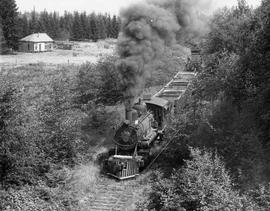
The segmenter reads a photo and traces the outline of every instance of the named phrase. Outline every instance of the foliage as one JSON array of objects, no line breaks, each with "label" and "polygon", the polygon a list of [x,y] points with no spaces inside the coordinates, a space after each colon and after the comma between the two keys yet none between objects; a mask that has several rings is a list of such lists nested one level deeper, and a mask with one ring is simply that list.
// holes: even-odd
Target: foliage
[{"label": "foliage", "polygon": [[208,41],[205,47],[204,47],[207,53],[213,53],[222,51],[225,49],[230,52],[240,54],[244,53],[246,49],[249,45],[252,40],[254,30],[252,22],[250,20],[253,16],[253,12],[246,3],[245,1],[238,1],[238,6],[235,8],[224,8],[215,13],[210,24],[211,30],[209,34],[207,39]]},{"label": "foliage", "polygon": [[3,30],[1,16],[0,19],[0,54],[6,54],[8,51],[8,49],[5,38],[3,34]]},{"label": "foliage", "polygon": [[206,150],[201,150],[190,147],[190,151],[192,160],[186,160],[184,167],[177,170],[167,179],[162,178],[159,174],[154,178],[152,187],[149,198],[145,200],[143,207],[148,209],[167,210],[239,210],[245,208],[251,209],[253,205],[247,201],[244,197],[242,197],[234,190],[232,181],[228,173],[225,168],[224,164],[216,154]]},{"label": "foliage", "polygon": [[76,138],[78,138],[76,134],[78,126],[71,117],[69,117],[72,107],[71,103],[71,99],[68,87],[70,85],[66,81],[62,74],[60,78],[56,78],[52,81],[50,85],[51,89],[49,93],[47,93],[47,99],[43,103],[38,109],[38,114],[41,122],[40,135],[42,139],[44,153],[48,156],[51,161],[58,163],[73,164],[74,160],[76,157]]},{"label": "foliage", "polygon": [[5,187],[9,185],[20,185],[26,183],[32,183],[36,182],[34,174],[36,173],[34,166],[37,164],[33,158],[39,152],[36,148],[35,144],[29,141],[25,132],[26,126],[24,123],[25,116],[22,115],[22,111],[24,107],[21,102],[21,95],[13,84],[9,81],[1,77],[0,112],[1,113],[0,120],[0,129],[1,133],[0,138],[0,154],[1,160],[0,164],[1,170],[1,177],[2,187]]},{"label": "foliage", "polygon": [[99,60],[97,64],[90,64],[90,63],[82,65],[79,71],[77,85],[77,90],[79,98],[78,101],[79,104],[86,104],[91,101],[95,101],[96,105],[100,103],[106,105],[114,105],[123,99],[122,92],[122,88],[119,82],[120,81],[120,77],[115,64],[117,57],[113,56],[109,56],[103,58]]},{"label": "foliage", "polygon": [[262,6],[255,10],[250,9],[244,1],[239,1],[238,7],[230,9],[224,9],[218,12],[214,17],[212,23],[212,29],[205,44],[204,67],[194,84],[194,88],[190,97],[193,102],[197,102],[197,106],[193,113],[198,113],[197,124],[190,140],[195,146],[205,146],[211,148],[216,148],[218,152],[223,156],[227,167],[231,169],[234,177],[242,189],[248,189],[254,185],[263,181],[268,177],[268,148],[266,142],[268,139],[269,123],[261,118],[262,116],[266,117],[269,111],[269,107],[266,99],[268,95],[268,74],[265,68],[269,65],[267,51],[263,50],[267,43],[265,31],[270,17],[265,14],[268,3],[264,2]]},{"label": "foliage", "polygon": [[252,189],[247,192],[248,196],[256,203],[257,207],[257,209],[255,210],[261,211],[268,210],[270,205],[270,186],[269,184],[263,185],[261,184],[256,187]]},{"label": "foliage", "polygon": [[85,130],[89,130],[90,129],[96,133],[97,134],[101,134],[106,135],[107,132],[111,132],[110,129],[111,129],[116,125],[117,125],[121,122],[121,118],[120,114],[116,111],[108,111],[108,109],[106,109],[106,107],[101,104],[89,103],[87,106],[86,111],[87,115],[88,115],[84,122],[82,126]]},{"label": "foliage", "polygon": [[90,40],[97,41],[98,39],[113,38],[117,38],[120,28],[120,19],[114,15],[112,19],[111,16],[107,14],[95,14],[94,12],[90,14],[86,14],[85,12],[81,12],[75,11],[74,13],[66,12],[60,16],[57,12],[53,12],[49,13],[46,11],[39,12],[31,11],[30,16],[27,12],[19,14],[19,18],[17,22],[19,26],[20,30],[20,37],[26,36],[32,33],[42,32],[46,33],[54,39],[65,40],[70,39],[79,41],[82,40]]},{"label": "foliage", "polygon": [[18,33],[19,28],[18,23],[18,9],[15,0],[1,0],[0,3],[0,11],[1,11],[0,15],[1,29],[3,33],[3,35],[7,45],[7,47],[15,49],[17,49]]},{"label": "foliage", "polygon": [[176,45],[171,48],[166,48],[163,53],[159,58],[157,62],[156,60],[151,66],[147,67],[148,73],[148,79],[147,77],[146,82],[145,86],[148,87],[163,85],[164,85],[180,70],[179,68],[183,67],[185,62],[185,57],[187,53],[187,49],[179,45]]},{"label": "foliage", "polygon": [[[1,179],[0,192],[0,210],[8,209],[41,210],[47,209],[56,210],[77,209],[80,195],[76,195],[81,187],[73,187],[69,186],[71,181],[70,169],[79,162],[87,163],[91,157],[89,153],[91,146],[97,144],[95,139],[84,134],[82,127],[87,125],[87,132],[93,131],[97,132],[107,130],[119,116],[117,116],[117,112],[108,112],[104,106],[89,108],[83,106],[79,106],[75,101],[78,97],[76,89],[76,78],[74,77],[79,71],[80,67],[71,66],[63,67],[54,67],[37,64],[17,67],[9,70],[4,67],[0,75],[0,131],[0,173]],[[96,168],[90,169],[86,171],[86,167],[77,173],[81,175],[84,170],[90,176],[91,171]],[[86,182],[85,178],[81,178],[82,182]]]},{"label": "foliage", "polygon": [[[238,6],[230,9],[226,8],[219,11],[214,15],[211,24],[211,32],[203,43],[204,61],[203,67],[183,97],[181,103],[176,109],[175,115],[172,121],[172,131],[182,131],[178,138],[183,144],[176,143],[167,150],[166,155],[178,167],[182,165],[181,159],[183,152],[183,145],[187,144],[195,147],[211,149],[223,157],[224,163],[222,168],[230,169],[230,175],[225,171],[227,176],[235,181],[235,186],[232,186],[231,179],[223,182],[228,185],[218,185],[227,190],[232,198],[227,198],[222,194],[223,189],[216,189],[215,185],[218,179],[204,187],[205,182],[209,181],[202,170],[204,168],[212,169],[216,166],[214,161],[204,163],[199,172],[199,166],[193,163],[196,159],[187,162],[185,167],[175,173],[168,180],[160,176],[156,179],[149,197],[150,202],[145,204],[142,208],[155,208],[159,210],[181,210],[181,206],[188,210],[204,209],[209,210],[219,210],[232,205],[233,207],[227,209],[238,209],[265,210],[269,209],[268,202],[268,186],[264,184],[269,182],[269,108],[269,37],[269,12],[270,6],[269,1],[263,1],[261,6],[254,10],[248,7],[245,1],[239,1]],[[198,163],[205,161],[202,153]],[[204,196],[203,191],[207,191],[206,199],[199,196]],[[235,191],[236,187],[240,190],[242,195]],[[202,180],[199,176],[205,176]],[[217,193],[212,197],[213,192]],[[212,153],[211,158],[215,157]]]}]

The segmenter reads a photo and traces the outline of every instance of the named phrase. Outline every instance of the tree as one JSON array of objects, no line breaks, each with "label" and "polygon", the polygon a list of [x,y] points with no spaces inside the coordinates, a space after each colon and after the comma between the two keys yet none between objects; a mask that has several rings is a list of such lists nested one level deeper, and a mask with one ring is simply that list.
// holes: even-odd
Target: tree
[{"label": "tree", "polygon": [[106,37],[106,27],[104,19],[102,15],[98,15],[97,18],[98,34],[98,38],[101,39],[105,39]]},{"label": "tree", "polygon": [[118,34],[120,29],[120,19],[117,19],[116,15],[114,15],[112,19],[112,37],[114,38],[118,38]]},{"label": "tree", "polygon": [[228,172],[227,171],[224,164],[217,154],[206,150],[202,150],[194,148],[190,148],[191,160],[185,161],[184,167],[177,170],[167,179],[162,178],[159,174],[154,179],[153,185],[149,196],[142,205],[143,208],[152,209],[154,208],[158,210],[185,210],[189,211],[196,210],[239,210],[243,208],[253,209],[253,205],[244,197],[240,196],[238,192],[234,190],[233,184]]},{"label": "tree", "polygon": [[17,22],[18,16],[18,9],[15,0],[1,0],[0,3],[0,11],[1,11],[0,15],[1,17],[3,34],[6,41],[7,47],[15,49],[17,49],[18,45],[17,46],[18,38],[18,26]]},{"label": "tree", "polygon": [[53,12],[52,17],[52,26],[51,24],[52,28],[52,37],[55,38],[59,38],[60,34],[60,21],[59,14],[57,12]]},{"label": "tree", "polygon": [[243,0],[238,2],[238,7],[234,8],[235,9],[224,8],[215,13],[212,19],[210,24],[211,30],[207,38],[206,52],[211,54],[217,52],[224,51],[224,49],[230,52],[239,54],[243,54],[253,39],[252,35],[254,30],[252,26],[252,23],[251,19],[252,15],[252,11]]},{"label": "tree", "polygon": [[98,91],[99,89],[98,97],[99,95],[98,101],[106,105],[114,105],[119,102],[123,101],[123,88],[119,82],[120,78],[119,74],[115,65],[116,61],[117,61],[117,57],[113,56],[108,56],[104,58],[103,58],[98,62],[96,67],[97,69],[100,73],[100,81]]},{"label": "tree", "polygon": [[49,33],[50,24],[49,15],[47,11],[45,10],[39,14],[39,24],[41,27],[41,32],[45,32]]},{"label": "tree", "polygon": [[116,56],[108,56],[99,60],[97,64],[86,64],[81,66],[77,79],[77,90],[79,98],[76,101],[80,104],[86,104],[92,101],[96,101],[97,103],[101,103],[105,105],[114,105],[119,102],[123,100],[123,88],[118,81],[120,80],[118,72],[115,65],[117,58]]},{"label": "tree", "polygon": [[29,24],[26,14],[20,14],[19,21],[18,19],[18,24],[20,29],[20,33],[19,34],[21,38],[26,36],[30,34]]},{"label": "tree", "polygon": [[112,32],[112,27],[111,18],[110,14],[106,14],[105,18],[104,16],[104,20],[106,27],[106,36],[109,38],[113,37],[111,36]]},{"label": "tree", "polygon": [[83,39],[87,39],[87,33],[89,29],[88,27],[88,23],[87,16],[85,12],[84,12],[80,14],[80,21],[82,29],[82,31],[81,38]]},{"label": "tree", "polygon": [[29,22],[29,27],[30,33],[38,33],[39,31],[39,26],[38,15],[34,9],[31,13],[31,18]]},{"label": "tree", "polygon": [[2,54],[6,53],[7,49],[7,46],[5,38],[3,34],[3,32],[1,17],[0,18],[0,54]]},{"label": "tree", "polygon": [[99,34],[98,27],[97,17],[95,13],[92,13],[90,16],[90,23],[91,35],[91,39],[95,42],[97,42],[99,38]]},{"label": "tree", "polygon": [[83,28],[80,16],[81,15],[77,12],[74,13],[74,18],[72,30],[72,39],[77,40],[83,39],[82,38],[83,32]]}]

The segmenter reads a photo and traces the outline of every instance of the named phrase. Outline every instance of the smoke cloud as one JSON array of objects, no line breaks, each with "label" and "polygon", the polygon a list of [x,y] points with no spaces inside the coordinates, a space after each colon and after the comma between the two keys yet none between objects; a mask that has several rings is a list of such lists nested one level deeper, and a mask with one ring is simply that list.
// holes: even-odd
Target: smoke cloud
[{"label": "smoke cloud", "polygon": [[120,73],[125,92],[124,94],[127,99],[133,99],[141,93],[144,86],[145,80],[149,74],[149,65],[157,61],[164,51],[166,47],[173,45],[177,41],[176,37],[191,36],[196,36],[205,32],[206,24],[199,18],[198,11],[211,3],[210,0],[145,0],[147,1],[134,4],[120,12],[122,26],[118,41],[118,52],[120,56],[117,66]]}]

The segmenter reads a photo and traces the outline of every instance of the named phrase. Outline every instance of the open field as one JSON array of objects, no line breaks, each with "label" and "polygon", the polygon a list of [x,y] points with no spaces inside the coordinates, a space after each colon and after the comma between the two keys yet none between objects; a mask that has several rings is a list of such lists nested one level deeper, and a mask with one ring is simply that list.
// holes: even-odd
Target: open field
[{"label": "open field", "polygon": [[35,53],[30,53],[18,52],[14,55],[0,55],[0,66],[18,66],[28,64],[42,63],[49,64],[81,64],[87,62],[93,63],[97,62],[99,58],[103,56],[112,54],[115,49],[116,40],[109,39],[104,41],[104,40],[96,42],[67,42],[72,45],[72,50],[55,49],[51,52]]}]

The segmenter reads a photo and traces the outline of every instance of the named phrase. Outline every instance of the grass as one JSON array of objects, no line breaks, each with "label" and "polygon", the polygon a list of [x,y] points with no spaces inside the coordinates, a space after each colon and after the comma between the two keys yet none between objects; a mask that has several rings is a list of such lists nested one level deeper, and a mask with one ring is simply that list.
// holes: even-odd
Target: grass
[{"label": "grass", "polygon": [[96,42],[67,42],[72,45],[72,50],[55,49],[51,52],[33,53],[16,52],[16,55],[0,55],[0,66],[19,66],[29,64],[34,64],[41,63],[57,65],[58,64],[81,64],[87,62],[93,62],[93,63],[97,62],[101,55],[102,56],[111,54],[114,52],[116,40],[109,39],[107,40],[103,40]]}]

